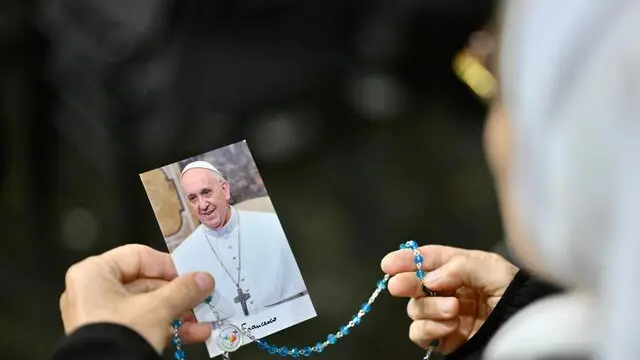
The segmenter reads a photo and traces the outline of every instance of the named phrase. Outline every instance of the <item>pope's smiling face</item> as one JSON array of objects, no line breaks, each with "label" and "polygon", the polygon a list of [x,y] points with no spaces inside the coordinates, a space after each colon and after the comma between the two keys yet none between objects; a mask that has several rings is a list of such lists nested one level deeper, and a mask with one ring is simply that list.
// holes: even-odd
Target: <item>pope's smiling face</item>
[{"label": "pope's smiling face", "polygon": [[197,214],[202,224],[212,229],[216,229],[226,224],[230,215],[228,203],[230,198],[230,193],[229,184],[217,174],[207,169],[195,168],[189,170],[183,174],[181,181],[184,193],[193,209]]}]

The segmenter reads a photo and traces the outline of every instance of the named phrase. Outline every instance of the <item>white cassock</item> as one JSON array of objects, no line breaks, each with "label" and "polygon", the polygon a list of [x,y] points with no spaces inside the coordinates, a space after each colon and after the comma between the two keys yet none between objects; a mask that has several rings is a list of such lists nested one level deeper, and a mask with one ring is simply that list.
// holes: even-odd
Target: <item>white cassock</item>
[{"label": "white cassock", "polygon": [[[231,216],[229,221],[224,227],[214,230],[201,224],[190,236],[173,251],[172,255],[177,271],[181,274],[197,271],[207,271],[215,277],[215,290],[211,295],[215,314],[209,306],[203,304],[194,309],[195,315],[200,322],[216,321],[216,314],[222,320],[237,316],[253,315],[263,310],[304,294],[306,289],[303,279],[280,222],[276,214],[238,210],[231,206]],[[237,283],[243,294],[239,295]]]}]

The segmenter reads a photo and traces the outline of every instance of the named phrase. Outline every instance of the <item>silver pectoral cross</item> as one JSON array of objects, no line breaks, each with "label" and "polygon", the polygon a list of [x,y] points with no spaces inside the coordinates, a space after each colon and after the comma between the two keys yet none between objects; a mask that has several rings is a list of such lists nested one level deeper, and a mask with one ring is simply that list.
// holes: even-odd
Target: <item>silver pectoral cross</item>
[{"label": "silver pectoral cross", "polygon": [[240,287],[237,287],[237,292],[238,296],[234,298],[234,302],[236,303],[240,303],[244,314],[245,316],[249,315],[248,307],[247,304],[247,300],[252,297],[251,296],[248,292],[244,293]]}]

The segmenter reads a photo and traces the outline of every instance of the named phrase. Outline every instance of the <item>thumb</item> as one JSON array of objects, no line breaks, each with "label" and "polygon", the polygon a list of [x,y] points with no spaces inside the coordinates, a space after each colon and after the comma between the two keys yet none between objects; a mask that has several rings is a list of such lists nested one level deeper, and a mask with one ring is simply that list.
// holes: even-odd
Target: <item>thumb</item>
[{"label": "thumb", "polygon": [[203,272],[198,272],[181,276],[173,280],[166,285],[155,291],[147,294],[150,301],[166,320],[170,321],[203,302],[205,298],[211,294],[215,285],[215,280],[209,273]]},{"label": "thumb", "polygon": [[491,278],[492,272],[489,266],[479,258],[466,255],[453,257],[453,258],[439,268],[426,274],[424,280],[424,285],[430,289],[437,292],[454,292],[463,286],[486,293],[487,290],[492,287],[491,284],[493,282]]}]

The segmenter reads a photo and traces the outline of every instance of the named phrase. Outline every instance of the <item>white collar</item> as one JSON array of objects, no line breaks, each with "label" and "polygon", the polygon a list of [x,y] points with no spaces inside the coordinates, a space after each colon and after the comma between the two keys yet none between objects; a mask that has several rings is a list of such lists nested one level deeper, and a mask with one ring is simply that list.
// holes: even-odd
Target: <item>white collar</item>
[{"label": "white collar", "polygon": [[217,229],[212,229],[203,224],[204,230],[213,236],[219,237],[223,237],[227,236],[231,234],[238,228],[239,224],[239,215],[237,210],[232,206],[230,206],[231,214],[228,222],[223,226]]}]

